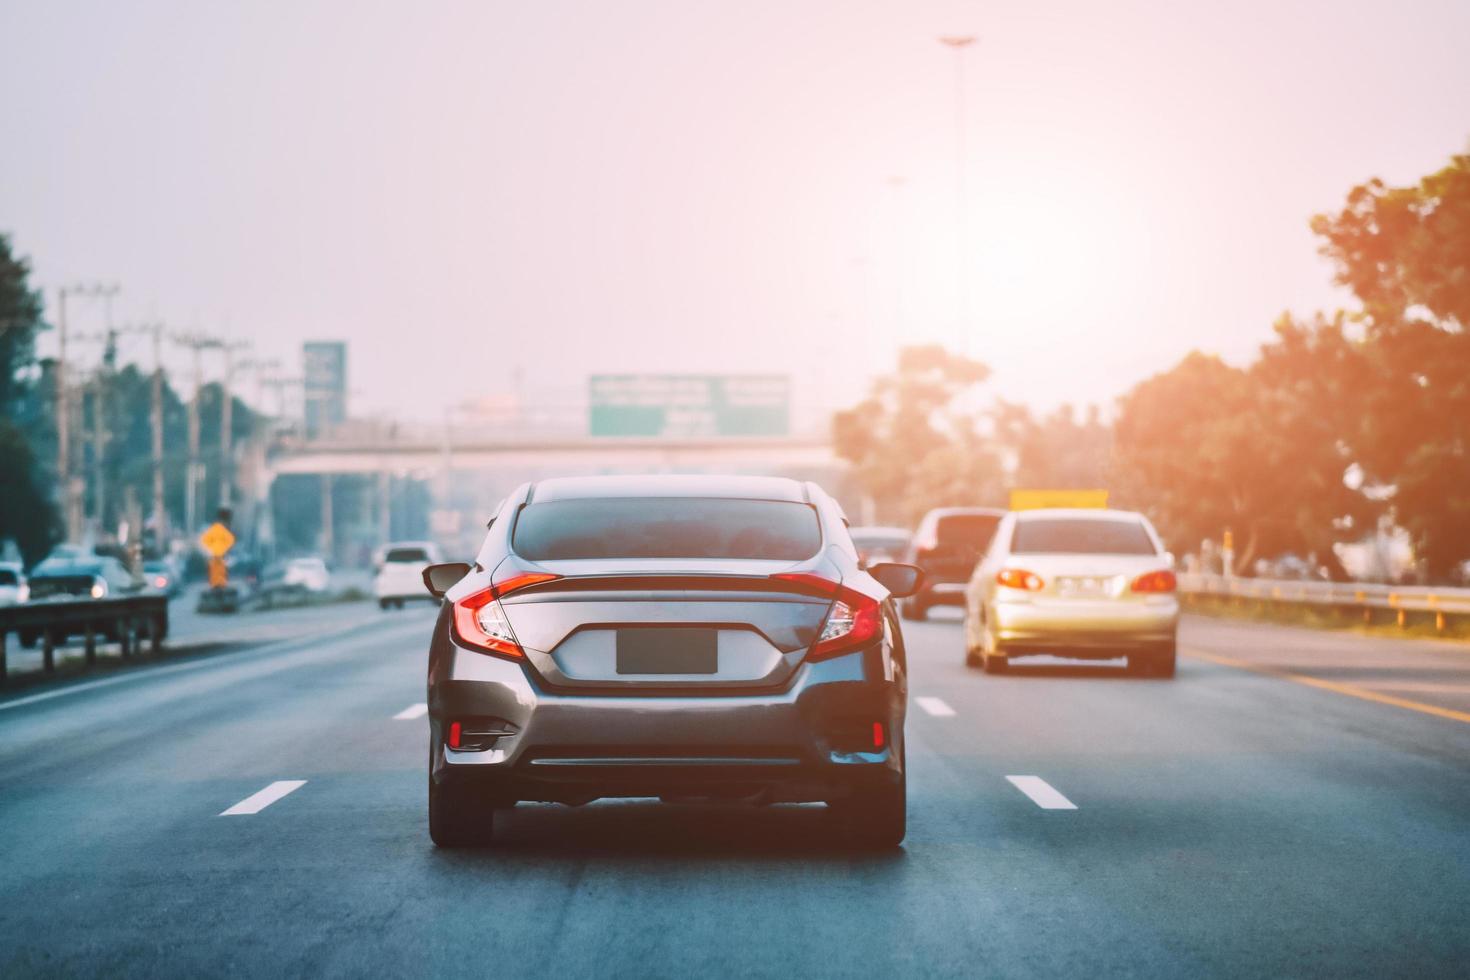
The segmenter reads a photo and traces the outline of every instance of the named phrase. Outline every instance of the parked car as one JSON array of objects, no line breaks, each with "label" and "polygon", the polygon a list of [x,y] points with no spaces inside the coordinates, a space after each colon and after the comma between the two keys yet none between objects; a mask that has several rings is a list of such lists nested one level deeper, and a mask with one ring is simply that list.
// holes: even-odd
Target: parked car
[{"label": "parked car", "polygon": [[0,605],[12,605],[26,602],[29,598],[29,589],[23,566],[17,562],[0,562]]},{"label": "parked car", "polygon": [[425,591],[422,574],[426,566],[442,561],[437,546],[430,542],[415,541],[394,543],[380,548],[374,559],[374,594],[381,609],[393,607],[402,608],[407,601],[436,600]]},{"label": "parked car", "polygon": [[1053,510],[1024,511],[1008,515],[1000,524],[991,547],[974,572],[966,592],[965,644],[968,662],[992,674],[1004,671],[1013,658],[1036,653],[1091,659],[1127,658],[1130,669],[1171,678],[1175,672],[1177,627],[1179,614],[1173,561],[1145,516],[1118,510]]},{"label": "parked car", "polygon": [[869,526],[859,526],[850,529],[850,534],[857,549],[860,562],[867,564],[871,563],[904,561],[912,542],[913,534],[906,529],[897,527]]},{"label": "parked car", "polygon": [[915,589],[920,573],[910,565],[878,564],[863,570],[837,504],[815,484],[779,478],[665,476],[556,478],[522,486],[509,496],[492,521],[475,563],[437,564],[425,571],[425,582],[444,599],[428,656],[429,749],[428,808],[430,836],[441,847],[482,843],[492,837],[495,811],[525,799],[579,805],[601,797],[658,797],[675,800],[827,803],[841,832],[858,846],[893,847],[904,838],[906,814],[904,741],[908,668],[893,599]]},{"label": "parked car", "polygon": [[1007,512],[1002,509],[970,507],[949,507],[929,511],[917,527],[907,560],[925,572],[922,590],[903,602],[902,613],[905,619],[923,620],[934,605],[964,606],[965,587],[978,561],[988,547],[997,526]]},{"label": "parked car", "polygon": [[327,592],[331,582],[331,575],[325,560],[319,556],[303,556],[290,559],[273,567],[266,577],[266,589],[298,589],[313,593]]}]

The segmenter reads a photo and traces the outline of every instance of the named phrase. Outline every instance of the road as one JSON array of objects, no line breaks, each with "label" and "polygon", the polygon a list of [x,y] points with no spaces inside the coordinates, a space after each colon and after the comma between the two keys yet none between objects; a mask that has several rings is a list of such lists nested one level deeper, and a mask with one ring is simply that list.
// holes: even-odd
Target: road
[{"label": "road", "polygon": [[[310,611],[313,634],[31,691],[0,703],[0,975],[171,976],[673,976],[774,975],[1095,976],[1461,976],[1470,953],[1470,724],[1453,716],[1470,681],[1470,648],[1189,619],[1176,681],[1130,679],[1111,669],[1043,665],[994,678],[963,667],[956,620],[907,624],[914,700],[909,719],[910,834],[902,850],[882,855],[848,854],[833,843],[821,808],[721,809],[633,802],[517,807],[492,850],[437,852],[426,839],[422,660],[429,609],[390,613],[355,604]],[[1362,698],[1363,684],[1406,705]]]}]

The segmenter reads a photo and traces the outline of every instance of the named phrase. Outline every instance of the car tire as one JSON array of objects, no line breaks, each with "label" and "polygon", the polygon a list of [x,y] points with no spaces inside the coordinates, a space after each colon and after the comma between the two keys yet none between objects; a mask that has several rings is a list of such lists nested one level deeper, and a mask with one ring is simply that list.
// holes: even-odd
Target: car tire
[{"label": "car tire", "polygon": [[39,639],[39,634],[31,632],[18,632],[18,639],[20,646],[24,649],[31,649],[35,647]]},{"label": "car tire", "polygon": [[971,643],[970,638],[970,623],[967,617],[964,628],[965,666],[972,668],[983,665],[983,659],[981,648]]},{"label": "car tire", "polygon": [[991,675],[997,675],[1006,673],[1009,666],[1009,660],[1007,656],[997,653],[983,652],[982,657],[982,668],[984,673]]},{"label": "car tire", "polygon": [[829,808],[839,824],[843,840],[862,850],[886,850],[898,847],[906,835],[906,776],[901,773],[896,783],[858,791],[848,798],[829,802]]},{"label": "car tire", "polygon": [[1174,643],[1170,643],[1160,647],[1129,654],[1127,664],[1129,672],[1145,676],[1167,679],[1175,677],[1177,668],[1177,651]]},{"label": "car tire", "polygon": [[924,603],[916,598],[903,601],[901,605],[901,615],[904,620],[913,621],[923,621],[927,619],[928,608]]},{"label": "car tire", "polygon": [[389,600],[385,599],[379,599],[378,603],[380,610],[386,611],[390,608],[390,604]]},{"label": "car tire", "polygon": [[464,787],[436,784],[431,777],[429,783],[428,817],[430,837],[437,848],[457,848],[485,846],[493,842],[495,810],[478,794],[467,791]]}]

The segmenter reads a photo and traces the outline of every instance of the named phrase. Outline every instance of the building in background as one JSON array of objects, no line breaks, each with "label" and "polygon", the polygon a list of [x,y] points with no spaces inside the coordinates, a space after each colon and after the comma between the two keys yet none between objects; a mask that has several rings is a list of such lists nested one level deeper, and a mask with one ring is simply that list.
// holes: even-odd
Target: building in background
[{"label": "building in background", "polygon": [[307,439],[319,438],[330,433],[346,420],[347,374],[347,344],[340,341],[314,341],[303,344],[303,383],[305,426]]}]

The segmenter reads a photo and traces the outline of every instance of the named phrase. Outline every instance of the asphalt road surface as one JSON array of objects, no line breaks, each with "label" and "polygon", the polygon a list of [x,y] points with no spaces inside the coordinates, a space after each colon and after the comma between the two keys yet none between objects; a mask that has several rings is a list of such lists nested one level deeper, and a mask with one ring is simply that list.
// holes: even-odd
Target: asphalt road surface
[{"label": "asphalt road surface", "polygon": [[847,853],[832,839],[821,807],[710,808],[635,801],[517,807],[491,850],[436,852],[426,834],[423,663],[429,609],[385,613],[357,604],[310,612],[310,636],[267,639],[227,652],[32,689],[0,703],[0,976],[164,976],[1094,976],[1465,976],[1470,942],[1470,647],[1190,619],[1177,681],[1132,679],[1111,668],[1042,664],[993,678],[963,667],[957,621],[906,624],[911,659],[910,832],[904,848],[881,856]]}]

